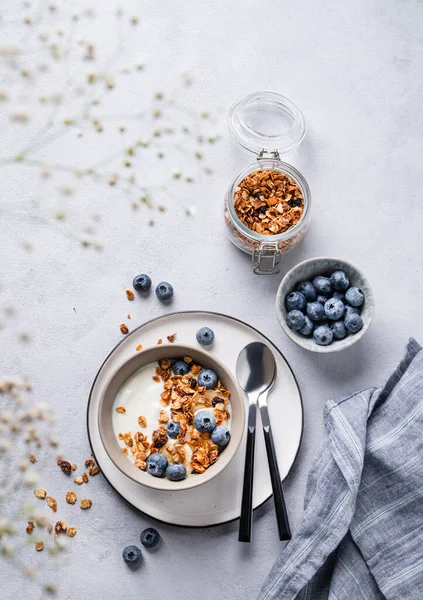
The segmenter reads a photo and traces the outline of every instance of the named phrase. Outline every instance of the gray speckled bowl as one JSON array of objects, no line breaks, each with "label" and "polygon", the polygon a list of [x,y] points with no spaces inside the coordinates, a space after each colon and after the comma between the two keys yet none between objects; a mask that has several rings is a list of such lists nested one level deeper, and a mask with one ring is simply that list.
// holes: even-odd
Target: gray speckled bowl
[{"label": "gray speckled bowl", "polygon": [[[368,280],[360,270],[349,262],[340,259],[323,257],[319,257],[301,262],[289,271],[282,280],[276,296],[276,313],[281,326],[288,337],[298,345],[310,351],[323,354],[337,352],[351,346],[364,336],[372,321],[374,309],[374,296]],[[364,325],[360,332],[348,335],[344,340],[334,340],[330,346],[320,346],[316,344],[313,338],[305,337],[289,328],[286,323],[286,315],[285,298],[287,294],[296,289],[299,282],[306,280],[312,280],[318,275],[330,276],[333,270],[344,270],[350,280],[351,285],[361,288],[365,296],[365,300],[361,314]]]}]

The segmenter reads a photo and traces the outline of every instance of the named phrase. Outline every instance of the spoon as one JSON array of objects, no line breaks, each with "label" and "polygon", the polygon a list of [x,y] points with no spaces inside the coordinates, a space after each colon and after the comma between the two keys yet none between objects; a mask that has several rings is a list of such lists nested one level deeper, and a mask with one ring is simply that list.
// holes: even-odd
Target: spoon
[{"label": "spoon", "polygon": [[280,539],[286,540],[291,537],[277,461],[267,406],[267,396],[276,378],[276,363],[272,352],[266,345],[259,342],[253,342],[245,347],[241,352],[238,358],[236,370],[238,382],[247,395],[249,402],[247,441],[239,534],[239,541],[249,542],[251,538],[253,480],[257,403],[259,402],[261,412],[272,486],[273,491]]}]

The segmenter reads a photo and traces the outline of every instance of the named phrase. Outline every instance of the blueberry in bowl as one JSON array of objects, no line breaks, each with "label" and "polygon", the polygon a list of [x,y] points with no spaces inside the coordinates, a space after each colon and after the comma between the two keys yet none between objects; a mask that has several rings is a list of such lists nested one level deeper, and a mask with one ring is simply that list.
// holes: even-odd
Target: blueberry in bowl
[{"label": "blueberry in bowl", "polygon": [[[307,260],[297,265],[285,275],[278,289],[276,300],[276,311],[281,327],[289,338],[301,347],[316,353],[327,353],[338,352],[351,346],[363,337],[369,328],[372,321],[374,309],[374,299],[371,287],[366,277],[359,269],[349,262],[341,259],[323,257]],[[306,300],[305,307],[301,308],[302,303],[297,301],[297,309],[289,310],[291,304],[288,300],[293,292],[301,293]]]}]

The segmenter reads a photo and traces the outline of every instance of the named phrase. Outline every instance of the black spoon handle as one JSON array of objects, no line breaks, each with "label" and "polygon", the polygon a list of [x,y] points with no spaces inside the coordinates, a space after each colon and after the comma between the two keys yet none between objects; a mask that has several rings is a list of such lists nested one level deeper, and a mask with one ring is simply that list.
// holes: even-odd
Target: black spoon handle
[{"label": "black spoon handle", "polygon": [[254,463],[255,443],[255,439],[256,429],[255,425],[256,417],[256,404],[249,406],[249,422],[247,434],[247,438],[244,475],[240,522],[239,527],[239,536],[238,538],[240,542],[250,542],[251,538],[252,520],[252,508],[253,486]]},{"label": "black spoon handle", "polygon": [[272,431],[268,418],[268,414],[263,415],[263,412],[267,413],[267,407],[262,407],[261,411],[262,415],[264,435],[269,468],[274,500],[275,509],[280,541],[291,540],[291,534],[284,496],[282,484],[277,460]]}]

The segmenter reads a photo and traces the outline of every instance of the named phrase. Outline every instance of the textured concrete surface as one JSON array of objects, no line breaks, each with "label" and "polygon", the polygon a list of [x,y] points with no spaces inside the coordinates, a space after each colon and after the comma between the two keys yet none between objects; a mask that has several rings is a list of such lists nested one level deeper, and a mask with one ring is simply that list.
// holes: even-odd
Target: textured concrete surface
[{"label": "textured concrete surface", "polygon": [[[154,280],[169,279],[176,289],[172,310],[199,309],[223,311],[250,322],[276,342],[292,365],[302,389],[305,406],[305,433],[299,458],[287,484],[288,507],[294,527],[301,517],[303,493],[310,463],[323,436],[322,412],[325,400],[363,388],[380,385],[396,363],[410,334],[423,340],[420,295],[422,291],[421,202],[423,22],[422,4],[417,0],[397,1],[339,2],[222,1],[121,3],[127,14],[140,14],[138,28],[128,35],[124,59],[133,63],[141,55],[148,66],[142,85],[128,75],[107,98],[107,110],[118,114],[125,101],[135,113],[145,89],[167,89],[178,72],[189,71],[196,83],[181,93],[180,102],[197,109],[226,109],[241,95],[265,88],[283,93],[301,106],[309,126],[304,144],[288,159],[306,176],[313,194],[312,224],[303,244],[285,257],[280,276],[258,278],[252,271],[250,260],[229,243],[222,225],[222,201],[231,179],[252,159],[234,146],[225,132],[224,111],[216,130],[223,138],[207,152],[213,176],[197,176],[194,183],[174,188],[172,199],[166,199],[167,211],[157,215],[144,208],[134,211],[122,187],[111,188],[85,178],[74,182],[77,190],[70,198],[59,194],[57,186],[69,184],[70,174],[59,173],[46,183],[33,168],[18,164],[1,167],[1,306],[14,305],[16,315],[7,317],[0,333],[2,351],[1,372],[28,376],[37,399],[48,401],[57,414],[57,432],[65,455],[79,464],[90,454],[85,427],[85,411],[89,387],[99,365],[121,336],[118,327],[130,309],[132,326],[167,310],[152,298],[128,304],[124,291],[135,273],[148,270]],[[25,564],[47,564],[51,575],[40,580],[57,580],[60,599],[157,597],[177,600],[254,599],[280,548],[271,502],[255,514],[253,542],[248,546],[237,543],[237,523],[203,531],[159,525],[165,543],[154,553],[146,553],[143,567],[130,574],[119,556],[124,545],[137,542],[140,529],[154,523],[130,510],[98,475],[85,493],[95,501],[90,513],[76,514],[66,507],[65,519],[78,521],[79,531],[65,556],[56,563],[26,547],[21,551]],[[280,330],[274,312],[275,293],[282,274],[302,259],[320,255],[344,257],[360,266],[374,287],[376,306],[374,323],[363,341],[340,355],[316,356],[293,345]],[[0,560],[3,598],[44,598],[39,582],[31,582]],[[2,116],[2,158],[25,142],[26,129]],[[113,44],[113,34],[106,27],[116,7],[111,1],[92,34],[99,45]],[[60,497],[69,487],[53,463],[44,472],[42,483]],[[79,151],[64,137],[49,148],[43,160],[52,161],[59,155],[71,161]],[[94,214],[102,217],[94,226],[96,239],[105,245],[101,253],[78,242]],[[88,138],[83,148],[100,156],[108,138]],[[69,219],[60,224],[53,218],[56,210],[66,210]],[[162,163],[156,161],[146,176],[160,174]],[[21,490],[11,502],[27,501],[28,490]],[[13,26],[0,43],[13,43]],[[76,161],[84,168],[88,159],[81,151]],[[196,206],[195,216],[185,216],[185,206]],[[22,83],[22,95],[15,102],[25,103],[26,83]],[[32,340],[25,344],[18,337],[26,331]],[[24,240],[33,242],[32,252],[23,247]],[[14,3],[5,1],[7,19]],[[2,80],[7,89],[9,82],[3,70]],[[16,17],[20,37],[21,12]],[[153,214],[155,226],[147,226]]]}]

